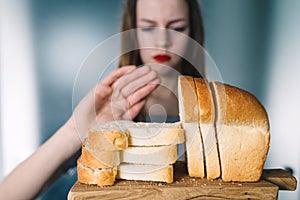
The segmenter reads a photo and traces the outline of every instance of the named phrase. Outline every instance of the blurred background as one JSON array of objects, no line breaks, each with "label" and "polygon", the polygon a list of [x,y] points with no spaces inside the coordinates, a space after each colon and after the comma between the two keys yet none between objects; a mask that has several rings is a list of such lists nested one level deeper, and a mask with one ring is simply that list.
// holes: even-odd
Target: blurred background
[{"label": "blurred background", "polygon": [[[72,112],[72,90],[75,79],[81,64],[94,47],[113,35],[119,32],[121,13],[125,0],[75,0],[71,1],[65,0],[56,1],[52,0],[0,0],[0,93],[0,180],[56,131],[68,118]],[[269,114],[271,129],[271,146],[266,163],[265,168],[284,168],[292,170],[294,175],[299,181],[300,165],[300,134],[298,126],[298,115],[300,111],[300,88],[298,82],[300,75],[300,28],[299,24],[300,12],[300,0],[199,0],[205,27],[206,49],[218,67],[225,82],[246,89],[255,95],[265,106]],[[279,199],[300,199],[299,188],[294,192],[279,191]],[[67,194],[69,188],[63,188],[60,193]]]}]

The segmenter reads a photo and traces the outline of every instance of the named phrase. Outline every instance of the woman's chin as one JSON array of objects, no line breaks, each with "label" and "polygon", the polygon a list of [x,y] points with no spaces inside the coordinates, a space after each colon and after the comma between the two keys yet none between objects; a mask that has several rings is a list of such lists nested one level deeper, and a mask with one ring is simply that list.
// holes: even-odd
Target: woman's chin
[{"label": "woman's chin", "polygon": [[178,75],[179,73],[175,68],[170,66],[169,63],[153,63],[149,64],[146,64],[149,66],[161,76],[170,75]]}]

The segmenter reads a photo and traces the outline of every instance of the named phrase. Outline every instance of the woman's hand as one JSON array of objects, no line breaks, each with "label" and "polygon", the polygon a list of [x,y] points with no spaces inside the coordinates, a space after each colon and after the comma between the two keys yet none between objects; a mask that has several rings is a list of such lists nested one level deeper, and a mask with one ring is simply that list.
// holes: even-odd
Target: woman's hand
[{"label": "woman's hand", "polygon": [[146,97],[157,87],[160,82],[160,80],[157,73],[149,67],[144,66],[130,72],[126,74],[116,81],[113,85],[113,91],[111,99],[112,116],[114,120],[120,119],[124,119],[131,120],[137,116],[146,102]]},{"label": "woman's hand", "polygon": [[145,98],[155,89],[160,82],[157,73],[147,66],[138,68],[134,66],[127,66],[116,70],[109,74],[106,78],[99,82],[93,90],[86,96],[83,99],[77,106],[74,111],[72,116],[67,124],[76,128],[82,140],[86,135],[87,129],[92,125],[96,123],[103,123],[108,121],[124,119],[133,119],[140,111],[146,102]]}]

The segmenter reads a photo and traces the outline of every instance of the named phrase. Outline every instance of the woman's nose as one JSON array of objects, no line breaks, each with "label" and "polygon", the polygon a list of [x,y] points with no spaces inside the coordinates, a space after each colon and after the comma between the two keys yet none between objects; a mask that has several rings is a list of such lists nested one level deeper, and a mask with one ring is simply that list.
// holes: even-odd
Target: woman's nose
[{"label": "woman's nose", "polygon": [[158,28],[156,29],[155,40],[156,46],[157,48],[161,48],[165,49],[169,48],[172,44],[170,31],[167,29],[162,28]]}]

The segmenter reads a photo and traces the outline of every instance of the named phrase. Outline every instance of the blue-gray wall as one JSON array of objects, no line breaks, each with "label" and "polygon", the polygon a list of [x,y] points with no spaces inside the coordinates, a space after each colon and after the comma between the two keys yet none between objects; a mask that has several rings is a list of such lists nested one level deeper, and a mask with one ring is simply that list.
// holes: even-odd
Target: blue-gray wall
[{"label": "blue-gray wall", "polygon": [[272,9],[272,1],[266,0],[209,0],[201,0],[202,12],[204,20],[206,35],[206,47],[219,69],[223,78],[224,82],[238,86],[247,90],[253,93],[262,101],[264,97],[264,87],[263,87],[266,74],[266,61],[268,50],[269,36],[270,16]]},{"label": "blue-gray wall", "polygon": [[31,0],[31,9],[33,24],[34,50],[36,69],[38,75],[37,79],[39,96],[41,124],[41,142],[48,138],[60,126],[66,121],[71,114],[72,110],[72,91],[75,78],[81,64],[91,50],[98,44],[119,31],[119,27],[121,16],[121,10],[123,5],[123,1],[113,0],[107,1],[99,0],[95,1],[85,0],[74,0],[70,1],[66,0],[55,1],[51,0]]}]

